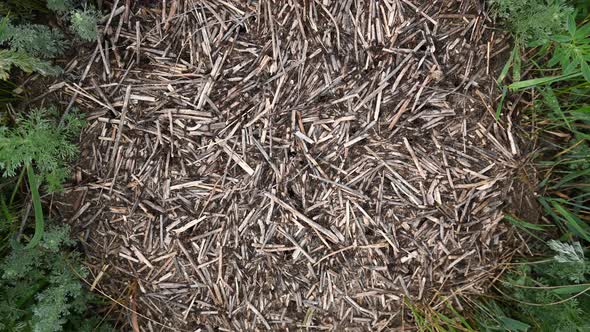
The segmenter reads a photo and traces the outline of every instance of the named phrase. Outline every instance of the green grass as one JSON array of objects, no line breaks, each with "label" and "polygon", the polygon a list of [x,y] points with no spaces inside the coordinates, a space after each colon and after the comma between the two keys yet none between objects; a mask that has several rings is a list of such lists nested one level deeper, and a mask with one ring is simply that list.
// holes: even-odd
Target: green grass
[{"label": "green grass", "polygon": [[511,214],[505,220],[529,237],[528,247],[535,253],[535,257],[518,257],[493,287],[493,291],[472,305],[471,317],[480,331],[589,331],[590,327],[590,262],[584,255],[590,241],[590,21],[587,1],[543,0],[489,0],[491,7],[496,16],[514,35],[515,45],[498,78],[499,88],[503,92],[496,116],[501,117],[505,99],[517,94],[531,101],[530,106],[521,110],[519,121],[538,144],[533,159],[540,178],[536,193],[542,214],[541,220],[523,220]]},{"label": "green grass", "polygon": [[535,191],[541,213],[541,220],[524,220],[514,215],[507,215],[505,221],[521,231],[528,240],[527,247],[534,252],[534,257],[516,257],[489,292],[474,302],[464,299],[469,305],[466,314],[445,308],[435,314],[426,308],[410,307],[420,331],[470,331],[471,326],[477,331],[495,332],[504,331],[590,331],[590,260],[585,256],[590,242],[590,24],[589,1],[543,0],[489,0],[491,10],[501,24],[513,33],[515,45],[497,80],[501,95],[496,112],[497,119],[501,118],[505,101],[510,98],[529,100],[528,106],[520,111],[519,122],[527,135],[538,144],[532,157],[540,179]]},{"label": "green grass", "polygon": [[443,301],[444,305],[436,310],[430,307],[419,305],[411,302],[407,299],[405,299],[404,303],[410,310],[418,331],[423,332],[477,332],[476,326],[466,318],[452,305],[448,299]]}]

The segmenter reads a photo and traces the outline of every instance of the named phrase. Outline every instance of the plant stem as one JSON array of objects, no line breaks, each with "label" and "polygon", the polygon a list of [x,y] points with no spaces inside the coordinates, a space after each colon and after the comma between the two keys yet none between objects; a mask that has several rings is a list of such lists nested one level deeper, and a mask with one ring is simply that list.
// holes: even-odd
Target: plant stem
[{"label": "plant stem", "polygon": [[27,249],[31,249],[38,245],[43,236],[44,232],[44,219],[40,196],[38,189],[38,180],[30,163],[27,163],[25,167],[30,188],[34,208],[35,224],[35,232],[33,237],[30,241],[25,248]]},{"label": "plant stem", "polygon": [[12,194],[8,205],[9,207],[12,206],[17,193],[25,173],[26,169],[24,166],[20,173],[16,184]]}]

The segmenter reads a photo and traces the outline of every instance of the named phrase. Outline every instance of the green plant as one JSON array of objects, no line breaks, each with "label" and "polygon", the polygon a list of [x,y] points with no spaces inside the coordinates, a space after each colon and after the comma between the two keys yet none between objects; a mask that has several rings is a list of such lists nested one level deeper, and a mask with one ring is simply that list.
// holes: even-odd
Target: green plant
[{"label": "green plant", "polygon": [[73,0],[47,0],[47,7],[57,14],[63,17],[68,17],[70,22],[70,29],[80,37],[83,41],[93,41],[97,39],[98,35],[98,23],[101,13],[92,7],[84,7],[83,9],[77,8]]},{"label": "green plant", "polygon": [[71,29],[82,39],[86,41],[92,41],[97,39],[98,35],[98,30],[97,25],[99,17],[99,12],[93,9],[86,9],[82,10],[76,10],[72,12],[70,17],[71,25]]},{"label": "green plant", "polygon": [[8,22],[5,27],[3,32],[0,36],[0,43],[5,43],[9,45],[12,50],[26,53],[33,57],[42,58],[55,58],[63,53],[65,44],[63,34],[56,28],[50,29],[48,26],[36,24],[28,24],[14,25]]},{"label": "green plant", "polygon": [[17,67],[24,72],[27,73],[37,72],[45,76],[49,75],[53,76],[57,75],[61,72],[60,68],[52,66],[48,62],[32,57],[26,53],[22,52],[17,52],[9,50],[0,50],[0,80],[7,80],[10,76],[10,71],[13,67]]},{"label": "green plant", "polygon": [[487,300],[483,300],[475,304],[477,310],[475,319],[480,331],[485,332],[503,332],[507,331],[514,332],[527,332],[531,327],[531,325],[510,317],[511,316],[506,306],[500,305],[497,301],[488,299]]},{"label": "green plant", "polygon": [[[554,257],[540,261],[522,259],[499,280],[496,294],[475,304],[475,319],[482,331],[589,331],[590,326],[587,318],[590,314],[590,263],[584,255],[583,243],[590,243],[590,131],[590,72],[588,66],[590,59],[590,27],[587,1],[489,0],[497,13],[512,30],[515,38],[515,46],[498,79],[499,85],[511,75],[512,83],[502,87],[502,96],[497,115],[501,113],[504,99],[513,91],[532,98],[531,106],[522,110],[520,122],[525,126],[532,129],[530,134],[539,142],[534,160],[541,179],[535,191],[543,213],[542,222],[521,220],[515,216],[507,216],[507,221],[530,235],[529,248],[537,248],[544,243],[553,251]],[[528,47],[526,58],[522,56],[524,47]],[[523,71],[530,79],[521,80]]]},{"label": "green plant", "polygon": [[59,14],[64,14],[70,11],[74,8],[74,5],[72,0],[47,0],[47,8]]},{"label": "green plant", "polygon": [[[86,274],[76,253],[72,251],[68,227],[47,227],[40,193],[58,191],[68,175],[67,163],[77,154],[77,147],[72,143],[83,123],[76,114],[65,116],[63,122],[58,122],[59,114],[53,106],[17,113],[9,103],[21,100],[17,97],[23,89],[15,82],[8,81],[16,68],[26,73],[36,72],[46,75],[60,74],[60,69],[51,65],[48,60],[62,55],[66,44],[64,35],[60,30],[29,22],[38,14],[46,16],[50,14],[43,0],[7,0],[0,3],[0,14],[4,15],[0,22],[0,101],[8,104],[0,122],[0,169],[2,173],[0,184],[0,331],[33,331],[37,332],[72,331],[90,331],[105,330],[98,319],[89,317],[88,305],[96,302],[96,298],[86,291],[80,281]],[[81,34],[85,40],[89,40],[98,20],[98,12],[82,11],[80,20],[72,20],[74,31]],[[55,23],[69,22],[76,14],[73,0],[48,0],[47,6],[62,15]],[[32,205],[35,224],[33,233],[27,223],[20,223],[29,219],[28,204]],[[91,13],[95,15],[93,21],[87,18]]]},{"label": "green plant", "polygon": [[70,142],[77,134],[83,123],[76,115],[67,116],[63,125],[59,125],[50,117],[51,113],[56,113],[54,108],[47,109],[35,109],[25,116],[19,115],[13,128],[0,127],[0,168],[4,171],[3,176],[8,177],[14,176],[18,173],[26,174],[33,203],[35,219],[35,233],[27,247],[34,247],[39,242],[43,235],[44,221],[39,191],[39,186],[45,182],[48,186],[49,191],[58,190],[68,173],[67,162],[77,154],[77,147]]},{"label": "green plant", "polygon": [[518,39],[537,45],[546,43],[548,39],[556,33],[560,33],[565,26],[565,19],[573,12],[573,8],[567,5],[567,1],[563,0],[490,0],[490,4],[497,15],[505,21],[510,29]]},{"label": "green plant", "polygon": [[562,70],[562,75],[568,75],[581,72],[585,79],[590,82],[590,67],[588,63],[590,62],[590,22],[579,26],[576,25],[576,15],[573,13],[567,17],[567,33],[554,34],[550,38],[554,47],[552,57],[546,62],[546,66],[553,67],[559,64]]},{"label": "green plant", "polygon": [[447,298],[444,302],[445,306],[435,310],[428,306],[423,306],[412,303],[406,298],[404,301],[404,305],[410,309],[412,316],[419,332],[457,332],[461,331],[468,332],[476,332],[466,317],[455,308]]},{"label": "green plant", "polygon": [[[19,50],[19,48],[29,47],[27,42],[26,44],[23,39],[19,39],[14,49],[0,49],[0,80],[8,80],[10,71],[13,67],[17,67],[26,73],[37,72],[41,73],[43,75],[56,75],[60,73],[60,69],[51,65],[49,62],[41,60],[31,55],[24,50]],[[11,31],[11,26],[9,26],[8,18],[4,17],[0,22],[0,44],[7,41],[11,42],[16,39],[12,37],[14,30]],[[29,39],[34,39],[34,37],[30,37]]]},{"label": "green plant", "polygon": [[[528,331],[524,327],[528,324],[533,331],[587,331],[590,327],[590,321],[586,319],[590,314],[590,276],[590,262],[585,258],[582,247],[578,242],[571,243],[565,243],[557,241],[549,241],[548,245],[555,255],[550,259],[534,263],[527,263],[521,264],[504,276],[498,289],[503,296],[504,305],[511,309],[510,323],[514,326],[520,326],[523,331]],[[482,325],[488,327],[487,331],[499,331],[506,326],[507,321],[503,322],[496,318],[501,317],[506,317],[503,310],[497,303],[487,301],[488,312],[494,312],[494,315],[489,315]]]},{"label": "green plant", "polygon": [[79,278],[87,275],[86,271],[79,262],[78,256],[68,250],[74,244],[69,238],[69,230],[67,226],[50,228],[44,235],[38,246],[33,249],[14,249],[4,260],[0,266],[0,318],[0,331],[21,331],[52,332],[68,330],[73,331],[95,331],[100,324],[100,320],[96,318],[87,319],[87,303],[95,301],[90,293],[83,288]]},{"label": "green plant", "polygon": [[0,15],[5,16],[9,14],[14,15],[21,17],[27,17],[31,18],[34,12],[44,13],[48,12],[44,0],[3,0],[0,4]]},{"label": "green plant", "polygon": [[[566,17],[567,27],[553,34],[546,40],[544,44],[538,44],[542,47],[535,57],[539,62],[543,61],[544,65],[549,69],[555,68],[558,64],[562,72],[558,75],[551,75],[524,81],[520,81],[520,76],[514,74],[513,77],[515,82],[509,85],[510,90],[519,90],[534,87],[544,87],[558,82],[562,82],[568,80],[574,80],[579,77],[583,77],[586,81],[590,82],[590,22],[577,26],[575,22],[576,13],[572,13]],[[500,82],[504,78],[510,65],[520,66],[515,57],[511,56],[510,61],[507,62],[505,69],[500,77]],[[513,52],[518,52],[519,44],[517,43]],[[546,62],[543,60],[549,58]]]}]

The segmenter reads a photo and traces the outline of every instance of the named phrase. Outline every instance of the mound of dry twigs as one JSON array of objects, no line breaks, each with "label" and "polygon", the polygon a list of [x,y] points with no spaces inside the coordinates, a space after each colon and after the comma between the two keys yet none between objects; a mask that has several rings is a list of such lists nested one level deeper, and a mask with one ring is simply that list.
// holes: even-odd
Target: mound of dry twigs
[{"label": "mound of dry twigs", "polygon": [[148,6],[141,1],[116,1],[104,21],[104,35],[89,55],[83,52],[69,67],[70,80],[52,87],[86,112],[88,124],[82,135],[82,153],[75,182],[58,206],[83,234],[93,276],[91,285],[136,310],[129,315],[133,326],[145,331],[161,330],[163,325],[179,330],[206,327],[225,331],[280,330],[302,327],[337,330],[392,330],[403,324],[404,297],[436,307],[442,297],[481,292],[486,286],[495,267],[506,259],[511,247],[507,227],[501,223],[520,151],[510,128],[494,120],[494,58],[502,52],[506,40],[487,27],[491,23],[474,0],[354,0],[165,0]]}]

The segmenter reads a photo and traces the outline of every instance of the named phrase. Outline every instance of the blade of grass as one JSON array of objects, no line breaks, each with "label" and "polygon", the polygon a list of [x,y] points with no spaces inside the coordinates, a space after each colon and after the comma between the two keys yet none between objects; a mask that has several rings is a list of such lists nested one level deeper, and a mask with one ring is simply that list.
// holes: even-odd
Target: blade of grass
[{"label": "blade of grass", "polygon": [[560,287],[553,289],[552,290],[553,293],[560,295],[569,295],[587,291],[588,288],[590,288],[590,285],[586,284],[584,285],[575,285]]},{"label": "blade of grass", "polygon": [[38,189],[39,185],[38,179],[33,172],[33,170],[30,164],[26,164],[26,171],[31,192],[34,210],[35,224],[35,231],[33,237],[30,241],[25,248],[30,249],[36,247],[43,237],[44,233],[44,219],[40,196]]},{"label": "blade of grass", "polygon": [[583,76],[581,72],[571,74],[555,76],[551,76],[527,80],[513,83],[508,86],[509,89],[515,91],[523,89],[537,86],[547,84],[549,84],[561,81],[567,80],[581,76]]},{"label": "blade of grass", "polygon": [[520,53],[520,47],[517,42],[514,48],[513,54],[514,52],[513,71],[513,82],[517,82],[521,80],[521,69],[522,61]]},{"label": "blade of grass", "polygon": [[557,212],[565,218],[566,224],[571,231],[576,235],[582,238],[587,241],[590,241],[590,234],[587,229],[589,227],[584,222],[575,215],[561,205],[557,201],[553,200],[552,205]]},{"label": "blade of grass", "polygon": [[568,175],[564,176],[561,180],[551,187],[552,190],[555,190],[565,186],[567,184],[574,180],[585,176],[590,175],[590,168],[574,172],[570,172]]},{"label": "blade of grass", "polygon": [[502,94],[499,102],[497,106],[495,116],[495,117],[497,121],[500,117],[504,102],[508,90],[506,86],[503,86],[502,89]]},{"label": "blade of grass", "polygon": [[545,105],[552,111],[558,115],[564,122],[568,128],[568,129],[572,130],[570,123],[562,110],[558,100],[554,93],[552,87],[548,86],[543,89],[538,89],[543,97]]},{"label": "blade of grass", "polygon": [[505,64],[497,80],[497,83],[500,85],[507,75],[514,59],[515,51],[516,47],[515,47],[510,54],[509,58]]},{"label": "blade of grass", "polygon": [[527,222],[514,217],[507,214],[504,218],[510,222],[513,225],[538,240],[542,242],[544,242],[544,240],[540,237],[532,232],[531,230],[538,231],[545,231],[547,230],[543,227],[552,227],[549,225],[538,225]]}]

